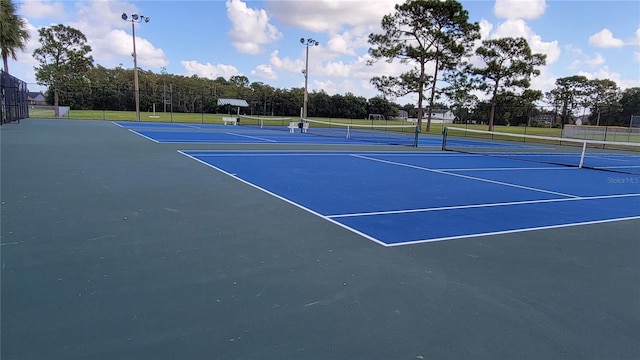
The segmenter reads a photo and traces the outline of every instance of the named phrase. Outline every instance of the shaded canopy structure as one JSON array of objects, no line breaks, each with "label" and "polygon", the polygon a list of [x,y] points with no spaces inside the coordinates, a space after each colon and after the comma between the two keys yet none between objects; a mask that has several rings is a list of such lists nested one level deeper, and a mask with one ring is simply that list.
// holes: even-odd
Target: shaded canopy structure
[{"label": "shaded canopy structure", "polygon": [[237,108],[237,113],[239,116],[240,112],[240,107],[248,107],[249,105],[246,100],[238,99],[221,98],[219,99],[218,100],[218,106],[225,106],[225,105],[238,107]]}]

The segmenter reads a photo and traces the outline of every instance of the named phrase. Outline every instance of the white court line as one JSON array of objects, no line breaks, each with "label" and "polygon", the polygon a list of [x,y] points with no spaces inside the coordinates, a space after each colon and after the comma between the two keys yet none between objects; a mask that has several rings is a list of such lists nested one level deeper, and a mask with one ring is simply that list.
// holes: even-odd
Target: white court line
[{"label": "white court line", "polygon": [[224,134],[235,136],[253,139],[270,142],[277,142],[276,140],[257,137],[246,135],[234,133],[227,132]]},{"label": "white court line", "polygon": [[418,240],[397,243],[387,244],[386,247],[393,247],[407,245],[413,245],[417,244],[442,241],[462,239],[478,237],[500,235],[534,231],[555,229],[562,228],[580,226],[606,223],[622,221],[635,220],[640,219],[640,216],[634,216],[630,217],[618,218],[610,219],[563,224],[546,226],[526,228],[502,231],[472,234],[439,238]]},{"label": "white court line", "polygon": [[124,128],[125,128],[125,127],[118,123],[114,121],[111,121],[111,123],[119,127]]},{"label": "white court line", "polygon": [[[257,145],[261,146],[270,145],[278,146],[283,145],[307,145],[330,146],[338,146],[351,145],[353,144],[341,143],[314,144],[303,142],[278,142],[277,140],[273,140],[276,142],[267,143],[249,142],[222,142],[207,140],[200,141],[178,140],[163,140],[158,143],[167,144],[198,144],[221,145]],[[379,145],[373,144],[371,145],[357,145],[363,147],[379,147]],[[275,151],[273,150],[259,150],[262,151]],[[232,150],[219,150],[222,151],[234,151]],[[243,151],[241,150],[234,150],[237,151]]]},{"label": "white court line", "polygon": [[179,123],[177,124],[183,127],[196,129],[200,130],[203,130],[203,128],[197,125],[194,125],[186,124]]},{"label": "white court line", "polygon": [[465,175],[448,172],[445,171],[427,168],[413,165],[383,160],[372,158],[366,156],[358,155],[351,155],[355,157],[378,162],[405,167],[452,176],[483,182],[528,190],[562,196],[573,198],[578,198],[579,196],[557,192],[536,188],[524,186],[508,183],[486,179]]},{"label": "white court line", "polygon": [[491,168],[442,168],[436,170],[445,171],[499,171],[532,170],[576,170],[580,168],[569,167],[565,166],[558,166],[554,167],[513,167]]},{"label": "white court line", "polygon": [[156,140],[140,133],[132,129],[127,129],[131,132],[146,139],[151,141],[155,143],[159,143],[160,142]]},{"label": "white court line", "polygon": [[640,158],[640,156],[634,155],[613,154],[613,153],[609,154],[605,153],[606,154],[589,154],[585,155],[585,158],[596,159],[602,159],[610,161],[628,162],[632,161],[631,159],[635,160],[636,157]]},{"label": "white court line", "polygon": [[257,185],[247,181],[233,174],[188,154],[182,151],[178,150],[179,153],[199,162],[218,171],[254,188],[264,192],[272,196],[301,209],[343,228],[355,233],[379,244],[385,246],[389,245],[371,236],[327,217],[304,206],[265,189]]},{"label": "white court line", "polygon": [[580,201],[604,199],[622,198],[631,197],[640,197],[640,194],[621,194],[617,195],[609,195],[567,198],[554,199],[532,200],[495,203],[477,204],[467,205],[449,206],[429,208],[414,209],[368,212],[344,214],[327,215],[328,218],[339,218],[384,215],[414,213],[440,211],[447,210],[469,209],[476,208],[485,208],[528,204],[551,203],[571,201]]},{"label": "white court line", "polygon": [[214,151],[210,150],[192,150],[194,151],[184,150],[183,151],[195,154],[198,156],[219,157],[300,157],[313,156],[320,157],[325,156],[329,157],[338,156],[349,156],[353,155],[352,151],[346,150],[342,153],[335,152],[325,153],[325,150],[311,150],[303,152],[287,153],[290,150],[281,150],[284,153],[278,153],[279,150],[218,150]]},{"label": "white court line", "polygon": [[613,166],[597,167],[595,168],[602,169],[631,169],[640,168],[640,166],[634,165],[630,165],[628,166]]},{"label": "white court line", "polygon": [[[318,156],[350,156],[354,155],[353,150],[241,150],[199,150],[181,150],[190,153],[198,153],[197,156],[281,156],[305,156],[309,155]],[[376,155],[381,156],[389,154],[386,152],[368,150],[370,151],[358,151],[357,154]],[[393,152],[394,155],[398,154],[415,155],[415,153]],[[439,153],[433,153],[428,152],[424,153],[420,153],[420,155],[436,155]]]},{"label": "white court line", "polygon": [[24,243],[24,241],[16,241],[16,242],[0,243],[0,246],[17,245]]}]

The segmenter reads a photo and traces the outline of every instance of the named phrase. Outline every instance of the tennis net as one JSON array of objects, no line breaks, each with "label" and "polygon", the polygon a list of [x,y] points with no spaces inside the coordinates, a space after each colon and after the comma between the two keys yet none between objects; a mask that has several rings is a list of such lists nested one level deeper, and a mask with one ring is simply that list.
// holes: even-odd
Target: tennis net
[{"label": "tennis net", "polygon": [[506,158],[527,161],[609,171],[629,174],[640,175],[640,144],[629,142],[617,142],[553,137],[517,134],[452,127],[447,127],[443,129],[442,150]]},{"label": "tennis net", "polygon": [[240,124],[245,125],[250,125],[259,126],[260,128],[271,127],[284,127],[288,126],[292,119],[291,117],[260,117],[248,116],[240,115]]},{"label": "tennis net", "polygon": [[319,136],[334,137],[358,141],[371,142],[380,144],[397,145],[416,146],[417,136],[415,124],[381,124],[373,122],[369,124],[357,123],[344,123],[324,121],[309,119],[303,119],[302,124],[302,132],[305,133]]}]

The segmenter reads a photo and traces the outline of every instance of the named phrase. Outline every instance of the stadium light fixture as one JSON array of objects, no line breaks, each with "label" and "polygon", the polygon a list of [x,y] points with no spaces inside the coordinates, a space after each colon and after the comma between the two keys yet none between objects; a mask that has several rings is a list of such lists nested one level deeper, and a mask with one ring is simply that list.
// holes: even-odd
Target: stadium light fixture
[{"label": "stadium light fixture", "polygon": [[131,22],[132,29],[133,47],[133,53],[132,53],[134,65],[134,89],[136,112],[136,121],[140,122],[139,89],[138,75],[137,58],[136,46],[135,37],[135,23],[139,23],[143,22],[148,23],[150,20],[150,18],[142,15],[135,14],[131,14],[131,18],[129,21],[129,16],[124,12],[121,16],[122,20]]},{"label": "stadium light fixture", "polygon": [[301,38],[300,43],[306,47],[305,68],[302,72],[305,78],[304,94],[303,109],[302,116],[305,120],[307,118],[308,100],[308,67],[309,51],[309,47],[314,46],[318,46],[319,42],[311,38]]}]

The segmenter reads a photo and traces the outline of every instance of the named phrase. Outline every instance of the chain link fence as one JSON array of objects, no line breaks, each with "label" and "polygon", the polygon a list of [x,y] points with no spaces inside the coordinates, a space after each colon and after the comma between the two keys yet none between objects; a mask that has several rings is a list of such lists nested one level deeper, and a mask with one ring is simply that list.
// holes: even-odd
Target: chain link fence
[{"label": "chain link fence", "polygon": [[19,122],[20,119],[24,119],[28,117],[28,93],[27,84],[23,81],[1,70],[0,71],[0,99],[1,103],[0,110],[0,124],[15,122]]}]

